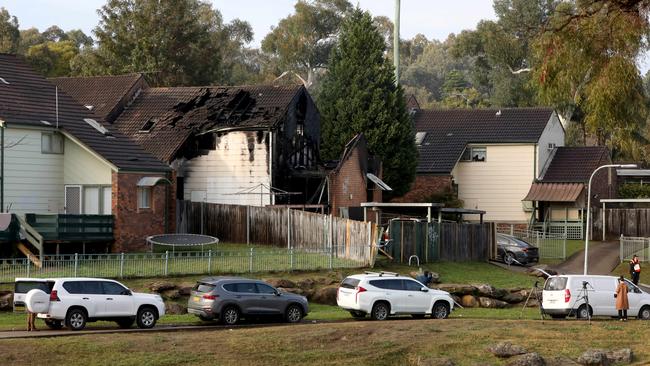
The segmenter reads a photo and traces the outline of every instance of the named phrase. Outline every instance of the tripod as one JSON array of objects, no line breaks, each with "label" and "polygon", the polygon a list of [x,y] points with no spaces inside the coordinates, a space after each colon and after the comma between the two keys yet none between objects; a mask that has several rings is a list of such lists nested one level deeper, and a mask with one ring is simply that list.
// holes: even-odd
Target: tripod
[{"label": "tripod", "polygon": [[[586,281],[582,281],[582,287],[574,303],[570,313],[573,314],[575,313],[577,318],[587,318],[590,326],[591,324],[591,313],[590,309],[588,291],[587,286],[592,286]],[[580,305],[576,311],[575,306],[582,300],[584,300],[584,304]],[[581,309],[585,309],[586,314],[581,314]]]},{"label": "tripod", "polygon": [[529,303],[530,299],[534,296],[534,299],[538,301],[540,313],[540,318],[543,322],[544,320],[544,316],[545,314],[542,303],[542,293],[538,286],[539,282],[540,281],[535,281],[534,285],[533,286],[529,292],[528,296],[524,304],[520,313],[520,319],[522,318],[524,310],[525,310]]}]

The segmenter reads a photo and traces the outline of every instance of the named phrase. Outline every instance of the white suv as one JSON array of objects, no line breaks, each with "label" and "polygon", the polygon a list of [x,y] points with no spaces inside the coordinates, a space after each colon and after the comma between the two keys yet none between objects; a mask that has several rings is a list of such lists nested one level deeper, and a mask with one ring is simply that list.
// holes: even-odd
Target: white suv
[{"label": "white suv", "polygon": [[[115,321],[121,328],[130,328],[135,321],[139,328],[151,328],[155,325],[158,318],[164,315],[165,307],[162,298],[158,295],[132,292],[119,282],[107,279],[91,278],[59,278],[46,280],[48,285],[43,287],[37,279],[33,283],[39,284],[38,289],[49,294],[49,305],[46,312],[40,312],[37,316],[45,320],[46,324],[53,329],[59,329],[64,325],[73,330],[80,330],[85,327],[86,323],[100,320]],[[28,279],[16,279],[23,281]]]},{"label": "white suv", "polygon": [[389,272],[382,272],[378,273],[366,272],[366,274],[353,275],[344,279],[338,288],[337,297],[338,306],[350,312],[353,317],[362,318],[369,314],[374,320],[384,320],[391,315],[409,314],[416,318],[424,318],[425,314],[438,319],[447,318],[454,306],[454,302],[449,293],[444,291],[430,289],[414,279]]}]

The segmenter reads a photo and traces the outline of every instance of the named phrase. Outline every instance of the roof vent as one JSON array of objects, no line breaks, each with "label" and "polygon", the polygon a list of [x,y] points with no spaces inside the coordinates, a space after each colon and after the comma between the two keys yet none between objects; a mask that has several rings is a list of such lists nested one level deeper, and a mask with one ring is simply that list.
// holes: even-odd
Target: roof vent
[{"label": "roof vent", "polygon": [[88,118],[84,118],[83,120],[102,134],[108,136],[112,135],[105,127],[95,120],[93,119]]},{"label": "roof vent", "polygon": [[417,146],[421,146],[426,136],[426,132],[417,132],[415,136],[415,142]]},{"label": "roof vent", "polygon": [[1,82],[7,85],[10,85],[10,83],[4,79],[5,78],[0,77],[0,82]]},{"label": "roof vent", "polygon": [[85,106],[87,109],[92,111],[94,108],[94,106],[92,105],[85,105]]},{"label": "roof vent", "polygon": [[501,110],[498,110],[496,113],[497,118],[499,116],[501,116],[501,112],[502,114]]},{"label": "roof vent", "polygon": [[449,137],[453,136],[453,133],[447,133],[447,135],[445,136]]},{"label": "roof vent", "polygon": [[51,126],[51,123],[45,120],[40,120],[40,122],[46,125]]}]

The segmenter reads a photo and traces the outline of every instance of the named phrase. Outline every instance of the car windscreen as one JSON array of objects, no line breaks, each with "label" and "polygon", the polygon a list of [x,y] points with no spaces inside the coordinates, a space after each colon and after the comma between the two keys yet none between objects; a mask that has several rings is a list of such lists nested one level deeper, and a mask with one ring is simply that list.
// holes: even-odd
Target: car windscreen
[{"label": "car windscreen", "polygon": [[206,293],[211,292],[216,286],[211,284],[198,282],[200,283],[198,283],[196,284],[193,290],[197,292]]},{"label": "car windscreen", "polygon": [[344,279],[340,286],[341,287],[343,288],[354,289],[357,287],[360,282],[360,280],[358,279],[347,277],[349,278]]},{"label": "car windscreen", "polygon": [[50,293],[54,283],[52,282],[28,281],[19,281],[15,283],[15,293],[26,293],[33,289],[39,289],[43,291],[48,294]]},{"label": "car windscreen", "polygon": [[563,290],[566,288],[567,282],[567,277],[549,277],[546,282],[544,288],[544,290],[551,291],[556,291]]}]

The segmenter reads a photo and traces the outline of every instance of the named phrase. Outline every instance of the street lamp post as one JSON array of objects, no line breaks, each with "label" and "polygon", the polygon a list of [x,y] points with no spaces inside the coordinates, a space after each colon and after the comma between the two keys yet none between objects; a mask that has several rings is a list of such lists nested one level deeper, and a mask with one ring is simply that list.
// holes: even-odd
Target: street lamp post
[{"label": "street lamp post", "polygon": [[585,240],[584,263],[584,269],[583,274],[587,276],[588,266],[588,247],[589,241],[590,223],[590,210],[591,190],[591,186],[592,180],[595,175],[599,170],[607,168],[617,168],[632,169],[637,168],[637,164],[609,164],[598,167],[594,170],[591,175],[588,184],[588,190],[587,213],[585,233]]},{"label": "street lamp post", "polygon": [[4,138],[5,132],[5,121],[0,118],[0,213],[4,213],[4,195],[5,177],[4,172],[5,150]]}]

